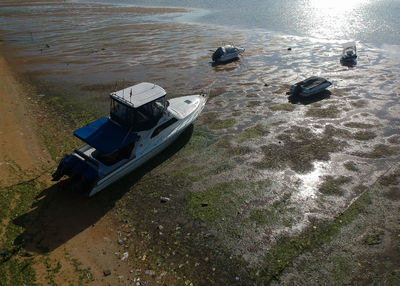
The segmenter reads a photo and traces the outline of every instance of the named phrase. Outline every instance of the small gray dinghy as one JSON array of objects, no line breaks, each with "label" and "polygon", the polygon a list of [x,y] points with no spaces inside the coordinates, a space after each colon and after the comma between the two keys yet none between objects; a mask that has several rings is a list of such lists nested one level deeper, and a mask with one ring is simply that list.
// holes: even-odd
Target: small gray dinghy
[{"label": "small gray dinghy", "polygon": [[213,54],[212,57],[212,61],[215,63],[225,63],[233,60],[238,58],[240,54],[244,52],[245,50],[244,48],[238,47],[231,45],[220,46]]},{"label": "small gray dinghy", "polygon": [[323,91],[332,84],[331,82],[321,77],[312,76],[291,86],[290,90],[290,94],[294,96],[299,96],[306,97],[317,94]]}]

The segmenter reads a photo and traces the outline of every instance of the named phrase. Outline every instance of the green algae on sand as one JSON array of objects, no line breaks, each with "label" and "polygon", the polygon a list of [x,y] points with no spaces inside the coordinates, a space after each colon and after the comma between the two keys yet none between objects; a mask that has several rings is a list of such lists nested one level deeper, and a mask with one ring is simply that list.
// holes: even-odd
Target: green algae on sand
[{"label": "green algae on sand", "polygon": [[340,112],[340,111],[337,106],[333,105],[330,105],[324,108],[323,108],[318,105],[313,105],[315,106],[311,106],[306,112],[305,115],[306,117],[323,118],[336,118],[339,116]]},{"label": "green algae on sand", "polygon": [[382,144],[376,144],[371,151],[367,152],[357,152],[353,154],[360,157],[375,159],[385,158],[400,154],[400,147],[398,146],[393,146]]},{"label": "green algae on sand", "polygon": [[342,176],[335,178],[332,176],[326,176],[323,182],[319,188],[319,192],[320,192],[326,195],[333,195],[338,196],[343,195],[343,191],[341,188],[341,186],[349,183],[353,180],[352,179],[351,177]]},{"label": "green algae on sand", "polygon": [[270,144],[262,147],[264,156],[261,161],[254,163],[256,168],[265,169],[282,169],[288,167],[295,171],[303,173],[312,170],[312,162],[316,160],[329,160],[330,156],[329,154],[343,149],[348,144],[346,143],[335,139],[329,134],[329,130],[326,128],[323,134],[319,136],[312,133],[310,129],[302,127],[294,126],[289,129],[285,130],[282,134],[278,135],[279,144]]}]

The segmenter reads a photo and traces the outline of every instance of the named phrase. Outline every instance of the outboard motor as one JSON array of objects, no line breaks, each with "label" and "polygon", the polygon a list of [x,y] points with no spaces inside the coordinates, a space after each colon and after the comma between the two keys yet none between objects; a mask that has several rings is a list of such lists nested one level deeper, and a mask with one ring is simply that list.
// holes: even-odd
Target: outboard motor
[{"label": "outboard motor", "polygon": [[57,181],[61,179],[64,175],[66,175],[70,176],[72,173],[73,167],[79,159],[74,156],[70,155],[65,155],[62,160],[61,160],[57,169],[52,175],[52,181]]},{"label": "outboard motor", "polygon": [[76,191],[83,191],[87,195],[89,195],[96,181],[99,177],[97,170],[92,167],[86,162],[71,154],[64,157],[61,161],[56,171],[52,176],[54,181],[58,181],[65,175],[69,176],[68,181],[72,188]]}]

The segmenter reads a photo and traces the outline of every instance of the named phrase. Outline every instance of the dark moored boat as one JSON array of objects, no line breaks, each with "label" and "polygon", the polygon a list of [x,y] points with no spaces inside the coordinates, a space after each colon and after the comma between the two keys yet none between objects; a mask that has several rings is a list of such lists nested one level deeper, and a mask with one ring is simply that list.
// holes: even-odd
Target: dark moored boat
[{"label": "dark moored boat", "polygon": [[321,92],[331,85],[332,83],[325,79],[321,77],[312,76],[291,86],[290,91],[291,94],[295,96],[301,96],[305,97],[313,95]]}]

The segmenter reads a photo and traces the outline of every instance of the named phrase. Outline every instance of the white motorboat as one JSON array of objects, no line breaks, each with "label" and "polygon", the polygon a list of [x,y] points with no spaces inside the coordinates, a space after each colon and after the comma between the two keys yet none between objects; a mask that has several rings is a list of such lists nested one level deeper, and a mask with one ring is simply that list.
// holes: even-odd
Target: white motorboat
[{"label": "white motorboat", "polygon": [[220,63],[222,63],[230,61],[239,57],[239,55],[245,51],[245,49],[231,45],[225,45],[220,47],[213,53],[212,58],[213,62]]},{"label": "white motorboat", "polygon": [[307,97],[321,92],[331,85],[332,83],[325,79],[321,77],[312,76],[291,86],[290,91],[290,93],[294,96],[298,96]]},{"label": "white motorboat", "polygon": [[192,123],[197,119],[204,107],[207,99],[205,95],[192,95],[179,97],[167,100],[165,90],[159,86],[151,83],[141,83],[110,94],[111,103],[110,112],[110,117],[104,117],[74,131],[74,135],[87,144],[77,149],[71,154],[64,157],[53,175],[53,181],[57,181],[66,175],[74,188],[84,192],[87,196],[92,196],[138,167],[159,153],[171,143]]},{"label": "white motorboat", "polygon": [[347,65],[345,64],[356,65],[357,55],[356,43],[354,42],[343,43],[343,50],[342,55],[340,60],[342,64]]}]

